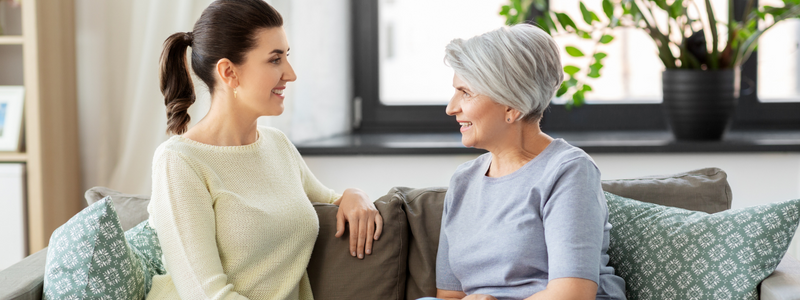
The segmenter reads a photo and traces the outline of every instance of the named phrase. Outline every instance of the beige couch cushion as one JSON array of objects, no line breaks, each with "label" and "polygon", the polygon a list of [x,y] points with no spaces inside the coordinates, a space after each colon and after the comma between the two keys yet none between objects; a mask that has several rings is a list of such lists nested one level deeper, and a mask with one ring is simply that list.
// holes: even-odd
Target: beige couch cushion
[{"label": "beige couch cushion", "polygon": [[315,300],[338,299],[387,299],[404,300],[408,249],[408,224],[402,206],[402,200],[387,194],[374,202],[384,220],[384,226],[380,239],[373,242],[373,253],[360,260],[349,255],[349,230],[340,238],[335,238],[337,206],[330,204],[313,204],[319,216],[320,229],[307,270]]},{"label": "beige couch cushion", "polygon": [[409,223],[409,230],[408,277],[406,285],[406,299],[416,299],[427,296],[436,296],[436,282],[435,278],[436,262],[444,198],[446,191],[446,187],[440,187],[413,189],[404,187],[397,187],[390,190],[390,195],[403,200],[404,209]]},{"label": "beige couch cushion", "polygon": [[710,213],[716,213],[730,208],[732,199],[731,189],[727,181],[727,174],[719,168],[705,168],[676,174],[655,176],[648,176],[630,179],[606,180],[602,182],[603,190],[623,197],[651,203]]},{"label": "beige couch cushion", "polygon": [[124,231],[134,227],[149,217],[147,209],[150,199],[150,195],[142,195],[126,194],[104,187],[99,186],[91,188],[85,192],[85,198],[88,205],[92,204],[107,196],[111,197],[123,230]]}]

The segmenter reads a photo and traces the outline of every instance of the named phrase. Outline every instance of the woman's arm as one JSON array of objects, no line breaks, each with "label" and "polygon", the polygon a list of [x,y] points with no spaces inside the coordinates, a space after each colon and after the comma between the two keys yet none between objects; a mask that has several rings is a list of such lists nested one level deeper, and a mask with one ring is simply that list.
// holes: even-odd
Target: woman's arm
[{"label": "woman's arm", "polygon": [[206,186],[195,171],[183,158],[180,154],[167,151],[158,153],[154,161],[152,198],[148,208],[150,224],[156,229],[165,259],[165,265],[181,298],[188,299],[248,299],[233,291],[233,284],[229,284],[227,276],[223,270],[216,241],[215,216],[212,198]]},{"label": "woman's arm", "polygon": [[597,293],[604,242],[604,232],[607,221],[607,213],[600,181],[600,172],[588,157],[578,157],[562,164],[549,197],[542,209],[545,242],[547,246],[549,282],[544,290],[526,299],[594,299]]},{"label": "woman's arm", "polygon": [[350,242],[349,253],[353,256],[363,260],[365,254],[371,254],[373,240],[377,240],[382,232],[383,220],[374,204],[364,192],[358,189],[347,189],[341,196],[324,186],[312,173],[293,144],[284,136],[284,140],[288,147],[292,148],[295,160],[300,170],[301,178],[304,190],[311,202],[332,203],[339,206],[337,214],[337,227],[336,238],[344,235],[345,223],[349,223],[350,235]]},{"label": "woman's arm", "polygon": [[445,300],[460,300],[467,296],[466,295],[463,291],[457,291],[447,290],[437,289],[436,299],[437,298]]},{"label": "woman's arm", "polygon": [[525,299],[526,300],[540,300],[544,299],[565,300],[586,300],[595,299],[597,292],[597,284],[591,280],[579,278],[559,278],[549,281],[549,282],[545,290],[539,292]]}]

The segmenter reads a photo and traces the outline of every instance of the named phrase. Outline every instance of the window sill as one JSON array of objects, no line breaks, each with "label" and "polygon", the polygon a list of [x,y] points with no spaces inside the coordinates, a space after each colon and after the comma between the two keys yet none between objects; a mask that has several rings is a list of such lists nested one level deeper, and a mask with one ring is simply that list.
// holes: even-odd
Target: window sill
[{"label": "window sill", "polygon": [[[722,141],[706,142],[676,142],[668,131],[637,131],[635,132],[548,132],[553,138],[562,138],[571,144],[581,148],[588,153],[705,153],[726,152],[730,153],[743,152],[800,152],[800,131],[730,131]],[[404,155],[437,154],[482,154],[484,150],[464,147],[461,143],[461,133],[355,133],[311,141],[295,143],[301,155]]]}]

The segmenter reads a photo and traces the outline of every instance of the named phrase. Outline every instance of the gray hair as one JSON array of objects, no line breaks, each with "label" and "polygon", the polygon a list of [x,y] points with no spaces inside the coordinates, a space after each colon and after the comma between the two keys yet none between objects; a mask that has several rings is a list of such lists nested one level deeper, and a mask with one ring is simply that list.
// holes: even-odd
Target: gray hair
[{"label": "gray hair", "polygon": [[521,119],[532,121],[539,120],[564,79],[558,46],[549,34],[537,27],[529,24],[519,24],[510,27],[506,26],[468,39],[454,39],[446,47],[445,62],[454,69],[455,74],[469,85],[473,92],[487,96],[497,103],[516,109],[522,113]]}]

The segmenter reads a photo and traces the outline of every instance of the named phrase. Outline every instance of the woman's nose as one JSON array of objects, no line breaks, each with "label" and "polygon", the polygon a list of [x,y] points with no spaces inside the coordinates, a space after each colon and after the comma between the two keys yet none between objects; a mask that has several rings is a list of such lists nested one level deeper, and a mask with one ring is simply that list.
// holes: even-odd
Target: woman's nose
[{"label": "woman's nose", "polygon": [[452,116],[456,114],[460,109],[460,106],[455,96],[448,102],[448,104],[446,107],[446,114]]},{"label": "woman's nose", "polygon": [[286,69],[281,79],[288,82],[292,82],[296,80],[297,78],[296,74],[293,69],[290,63],[289,64],[287,60],[286,65]]}]

